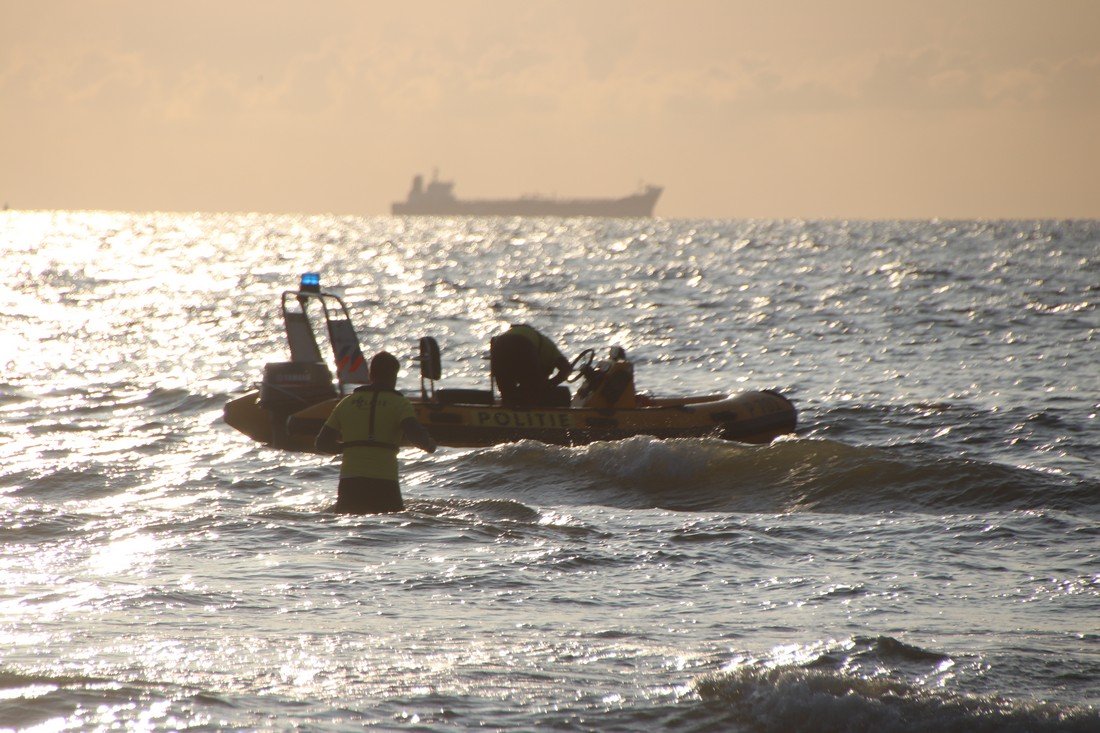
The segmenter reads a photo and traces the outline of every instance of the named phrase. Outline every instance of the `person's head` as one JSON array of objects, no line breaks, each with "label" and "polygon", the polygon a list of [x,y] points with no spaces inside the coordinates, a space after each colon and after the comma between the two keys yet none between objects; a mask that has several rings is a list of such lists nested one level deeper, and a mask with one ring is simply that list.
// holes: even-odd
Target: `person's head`
[{"label": "person's head", "polygon": [[388,389],[395,389],[396,381],[400,366],[398,359],[389,352],[381,351],[373,356],[369,365],[369,377],[372,385]]}]

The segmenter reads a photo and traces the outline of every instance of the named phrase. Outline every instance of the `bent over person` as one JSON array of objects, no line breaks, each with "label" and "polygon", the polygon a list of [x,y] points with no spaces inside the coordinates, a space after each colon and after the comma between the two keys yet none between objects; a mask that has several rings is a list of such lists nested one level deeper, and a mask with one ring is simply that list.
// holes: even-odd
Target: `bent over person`
[{"label": "bent over person", "polygon": [[404,507],[399,485],[397,453],[402,436],[413,445],[431,453],[437,449],[436,443],[416,418],[411,402],[395,389],[400,362],[391,354],[383,351],[373,356],[368,369],[370,384],[358,388],[338,403],[316,437],[315,446],[320,452],[332,454],[342,453],[337,502],[333,508],[336,512],[363,514],[402,511]]},{"label": "bent over person", "polygon": [[532,327],[525,324],[517,324],[490,340],[490,369],[500,391],[502,400],[506,404],[533,406],[556,406],[563,402],[566,407],[569,401],[568,392],[561,396],[556,388],[568,377],[572,370],[571,364],[551,340]]}]

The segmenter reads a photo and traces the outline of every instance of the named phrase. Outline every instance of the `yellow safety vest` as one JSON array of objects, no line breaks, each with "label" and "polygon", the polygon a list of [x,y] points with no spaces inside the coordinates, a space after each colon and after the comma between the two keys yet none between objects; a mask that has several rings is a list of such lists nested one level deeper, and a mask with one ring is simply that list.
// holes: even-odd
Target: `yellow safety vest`
[{"label": "yellow safety vest", "polygon": [[345,446],[342,455],[340,478],[361,477],[398,480],[397,452],[403,433],[401,422],[416,415],[410,401],[397,391],[366,387],[359,388],[339,402],[326,421],[325,425],[338,431]]}]

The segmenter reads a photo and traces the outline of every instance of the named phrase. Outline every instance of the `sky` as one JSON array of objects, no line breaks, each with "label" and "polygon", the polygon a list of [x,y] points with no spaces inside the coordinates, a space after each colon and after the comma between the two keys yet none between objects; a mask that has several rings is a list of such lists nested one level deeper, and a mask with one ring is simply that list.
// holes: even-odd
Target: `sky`
[{"label": "sky", "polygon": [[95,209],[137,211],[228,211],[386,215],[417,173],[453,180],[460,197],[623,196],[648,183],[666,188],[655,213],[664,217],[783,218],[1100,218],[1100,3],[1096,0],[424,0],[406,3],[365,0],[186,0],[0,0],[0,201],[15,209]]}]

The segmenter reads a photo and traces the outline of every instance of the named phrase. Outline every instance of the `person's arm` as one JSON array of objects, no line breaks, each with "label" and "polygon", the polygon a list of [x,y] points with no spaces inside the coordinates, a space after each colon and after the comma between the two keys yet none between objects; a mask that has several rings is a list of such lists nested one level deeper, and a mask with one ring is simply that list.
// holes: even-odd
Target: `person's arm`
[{"label": "person's arm", "polygon": [[342,453],[342,445],[339,440],[341,434],[334,428],[326,424],[322,426],[315,440],[315,449],[321,453],[334,455]]},{"label": "person's arm", "polygon": [[434,453],[437,448],[437,444],[424,427],[415,417],[409,417],[402,421],[401,424],[404,436],[411,444],[429,453]]},{"label": "person's arm", "polygon": [[572,373],[572,367],[570,361],[563,356],[559,356],[554,365],[557,372],[551,376],[548,382],[550,386],[558,386]]}]

